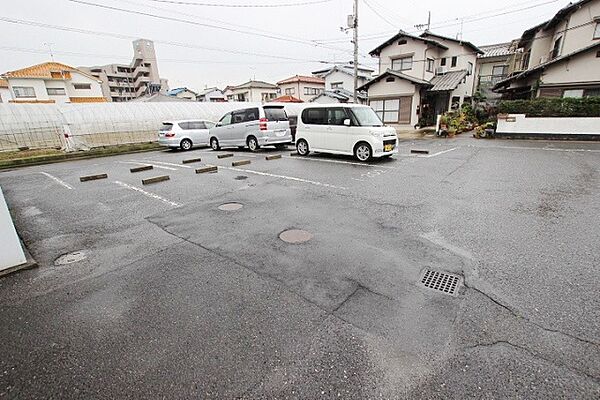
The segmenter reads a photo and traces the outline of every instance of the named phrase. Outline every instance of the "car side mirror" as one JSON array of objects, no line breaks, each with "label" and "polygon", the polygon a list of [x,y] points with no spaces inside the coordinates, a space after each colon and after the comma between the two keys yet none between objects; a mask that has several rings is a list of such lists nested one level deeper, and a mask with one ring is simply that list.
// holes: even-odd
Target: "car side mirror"
[{"label": "car side mirror", "polygon": [[343,122],[344,125],[347,126],[351,126],[351,120],[349,119],[345,119]]}]

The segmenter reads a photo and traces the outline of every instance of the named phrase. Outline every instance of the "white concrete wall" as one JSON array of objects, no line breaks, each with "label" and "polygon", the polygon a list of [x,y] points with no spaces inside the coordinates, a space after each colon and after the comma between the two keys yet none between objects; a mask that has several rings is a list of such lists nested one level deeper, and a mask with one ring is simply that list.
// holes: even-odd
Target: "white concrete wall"
[{"label": "white concrete wall", "polygon": [[[350,75],[339,71],[335,71],[325,77],[325,90],[332,90],[332,83],[342,83],[342,88],[349,91],[354,91],[354,78]],[[365,79],[359,79],[359,86],[367,82]]]},{"label": "white concrete wall", "polygon": [[16,231],[11,217],[1,188],[0,189],[0,237],[2,238],[0,241],[0,271],[2,271],[26,263],[26,258],[22,249],[21,244]]},{"label": "white concrete wall", "polygon": [[286,89],[292,89],[293,93],[289,94],[305,102],[308,102],[318,95],[308,95],[304,94],[305,88],[311,88],[318,89],[322,91],[324,90],[324,85],[302,82],[294,82],[292,83],[287,83],[279,85],[280,92],[279,95],[282,96],[286,95]]},{"label": "white concrete wall", "polygon": [[[47,93],[45,83],[43,79],[9,79],[9,85],[11,92],[12,97],[15,101],[44,100],[49,100],[49,97]],[[36,98],[18,98],[14,96],[13,87],[33,87],[35,92]]]},{"label": "white concrete wall", "polygon": [[586,53],[551,66],[546,69],[542,75],[541,79],[544,85],[553,84],[558,84],[584,82],[600,82],[600,58],[596,57],[596,49]]},{"label": "white concrete wall", "polygon": [[47,80],[49,81],[45,81],[46,88],[53,88],[64,89],[65,93],[64,95],[50,95],[49,93],[48,97],[53,100],[57,103],[66,103],[70,101],[69,98],[68,91],[66,87],[65,81],[59,80]]},{"label": "white concrete wall", "polygon": [[[591,21],[595,17],[600,17],[600,2],[599,0],[588,3],[573,13],[572,13],[568,21],[569,30],[563,33],[563,41],[562,54],[567,54],[579,49],[590,45],[599,40],[593,40],[593,36],[596,24],[590,24],[582,26],[578,28],[572,29],[573,27],[585,24]],[[560,30],[561,26],[558,25],[556,31]],[[566,25],[562,25],[563,31],[565,26]]]},{"label": "white concrete wall", "polygon": [[420,104],[420,93],[417,86],[405,80],[396,77],[394,82],[386,82],[386,79],[382,79],[381,81],[374,83],[369,87],[368,94],[369,100],[375,100],[384,98],[407,97],[412,97],[411,112],[411,120],[409,125],[400,125],[401,127],[408,128],[412,127],[418,123],[419,117],[417,113],[417,108]]},{"label": "white concrete wall", "polygon": [[[67,88],[67,93],[69,97],[104,97],[101,84],[96,80],[83,75],[76,72],[71,72],[71,80],[64,81]],[[90,89],[75,89],[73,84],[91,84]]]},{"label": "white concrete wall", "polygon": [[523,114],[510,114],[507,119],[502,118],[498,118],[497,133],[506,134],[543,134],[578,135],[585,134],[596,135],[600,134],[600,118],[528,118]]},{"label": "white concrete wall", "polygon": [[12,98],[12,96],[9,88],[0,88],[0,102],[8,103]]}]

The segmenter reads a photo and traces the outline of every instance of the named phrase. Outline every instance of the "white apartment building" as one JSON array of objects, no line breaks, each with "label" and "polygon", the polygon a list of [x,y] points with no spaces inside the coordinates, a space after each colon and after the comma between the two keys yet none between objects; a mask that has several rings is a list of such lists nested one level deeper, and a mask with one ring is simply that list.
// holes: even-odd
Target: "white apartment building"
[{"label": "white apartment building", "polygon": [[105,102],[106,100],[103,96],[100,80],[76,68],[57,62],[47,62],[18,70],[7,72],[0,76],[6,82],[1,85],[0,93],[3,102],[18,103],[76,103]]},{"label": "white apartment building", "polygon": [[91,75],[96,77],[102,81],[102,90],[107,101],[118,102],[128,101],[144,95],[149,95],[160,92],[165,94],[168,89],[168,85],[167,80],[160,78],[158,68],[156,54],[153,42],[149,40],[140,39],[133,42],[134,55],[131,63],[127,65],[123,64],[111,64],[102,66],[84,67],[78,67]]}]

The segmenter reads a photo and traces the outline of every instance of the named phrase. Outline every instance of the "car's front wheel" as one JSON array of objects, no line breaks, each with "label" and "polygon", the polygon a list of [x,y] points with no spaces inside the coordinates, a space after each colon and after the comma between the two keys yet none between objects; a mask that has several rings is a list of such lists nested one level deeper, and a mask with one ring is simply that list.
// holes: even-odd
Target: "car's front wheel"
[{"label": "car's front wheel", "polygon": [[259,150],[260,148],[258,141],[254,136],[250,136],[247,141],[248,147],[251,150],[249,151],[255,152]]},{"label": "car's front wheel", "polygon": [[368,143],[362,142],[355,146],[354,154],[357,159],[362,162],[366,162],[370,160],[372,157],[372,151],[371,147]]},{"label": "car's front wheel", "polygon": [[183,139],[180,143],[180,147],[182,150],[187,151],[191,149],[193,144],[192,145],[192,141],[188,139]]},{"label": "car's front wheel", "polygon": [[212,149],[212,150],[216,151],[220,150],[220,146],[217,138],[213,137],[210,140],[210,145]]},{"label": "car's front wheel", "polygon": [[308,144],[304,139],[300,139],[296,144],[297,151],[299,155],[303,156],[307,156],[310,152]]}]

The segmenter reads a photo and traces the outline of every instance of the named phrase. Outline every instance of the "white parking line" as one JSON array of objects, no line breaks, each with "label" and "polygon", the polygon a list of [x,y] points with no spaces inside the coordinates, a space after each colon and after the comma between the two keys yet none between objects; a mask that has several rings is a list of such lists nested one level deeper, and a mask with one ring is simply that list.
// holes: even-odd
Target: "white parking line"
[{"label": "white parking line", "polygon": [[505,149],[528,150],[541,150],[545,151],[568,152],[583,152],[600,153],[600,149],[567,149],[553,148],[531,147],[505,146],[487,146],[483,147],[471,145],[468,147],[475,147],[483,149]]},{"label": "white parking line", "polygon": [[434,157],[447,153],[457,150],[457,148],[453,148],[448,150],[443,151],[433,154],[429,155],[425,155],[417,156],[417,158],[430,158]]},{"label": "white parking line", "polygon": [[130,162],[124,161],[117,161],[118,163],[127,164],[139,165],[141,166],[150,165],[154,167],[154,168],[167,170],[176,171],[178,170],[175,168],[167,167],[154,164],[137,162],[129,161]]},{"label": "white parking line", "polygon": [[191,169],[192,167],[184,165],[166,162],[162,162],[154,160],[136,160],[134,161],[138,161],[146,163],[153,163],[158,164],[171,166],[179,168]]},{"label": "white parking line", "polygon": [[42,174],[53,180],[64,187],[69,190],[73,190],[73,186],[72,188],[70,185],[56,177],[48,173],[44,172],[40,172],[40,174]]},{"label": "white parking line", "polygon": [[220,166],[217,168],[228,170],[245,173],[253,174],[270,177],[283,179],[293,181],[305,183],[314,185],[319,186],[332,188],[336,189],[347,190],[347,188],[320,182],[308,180],[300,178],[288,176],[273,174],[269,173],[250,170],[231,167],[224,167]]},{"label": "white parking line", "polygon": [[148,197],[156,199],[168,204],[174,207],[178,207],[181,205],[177,203],[169,200],[156,194],[149,192],[146,191],[138,187],[133,186],[119,181],[114,181],[114,183],[120,186],[131,190],[136,191]]},{"label": "white parking line", "polygon": [[283,156],[283,158],[294,159],[308,161],[312,161],[328,163],[344,164],[353,165],[364,167],[369,167],[374,168],[372,167],[387,169],[398,169],[395,167],[387,166],[383,166],[375,164],[370,164],[354,162],[338,160],[331,160],[315,158],[308,157],[294,156]]}]

